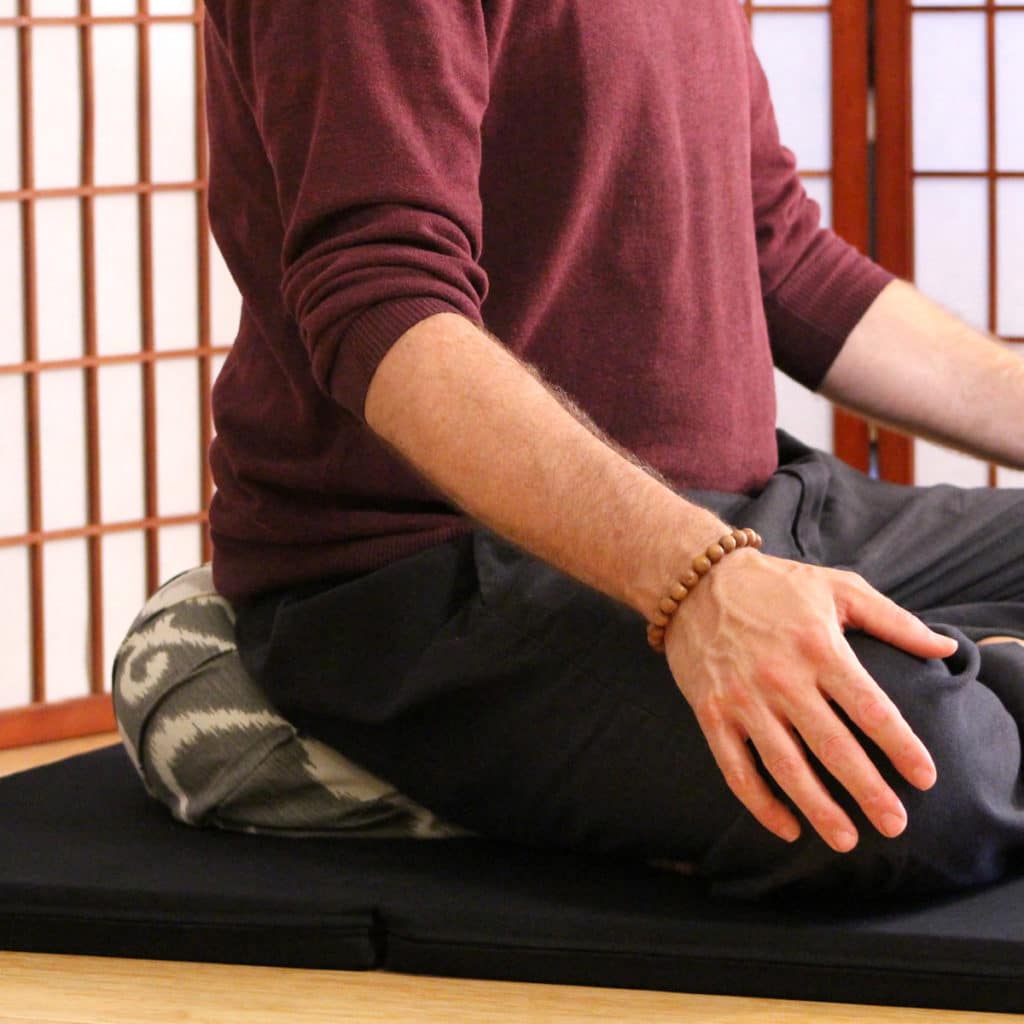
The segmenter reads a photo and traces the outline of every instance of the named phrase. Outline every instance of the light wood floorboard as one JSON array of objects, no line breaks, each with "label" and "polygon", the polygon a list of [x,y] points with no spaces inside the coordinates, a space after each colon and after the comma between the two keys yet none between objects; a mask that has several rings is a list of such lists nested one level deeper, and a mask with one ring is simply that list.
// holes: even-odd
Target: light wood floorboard
[{"label": "light wood floorboard", "polygon": [[[703,1024],[819,1024],[972,1024],[1024,1021],[1024,1016],[707,996],[641,991],[419,977],[380,972],[342,972],[21,953],[0,951],[0,1024],[227,1024],[248,1019],[267,1024],[312,1024],[316,1022],[399,1022],[492,1024],[581,1024],[585,1022],[699,1022]],[[118,741],[114,734],[0,752],[0,776]]]}]

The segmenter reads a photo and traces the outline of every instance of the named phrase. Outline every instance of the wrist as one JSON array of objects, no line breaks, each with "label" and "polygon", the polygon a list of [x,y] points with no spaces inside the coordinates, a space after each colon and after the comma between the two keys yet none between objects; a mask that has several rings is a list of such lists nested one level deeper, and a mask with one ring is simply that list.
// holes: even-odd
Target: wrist
[{"label": "wrist", "polygon": [[719,564],[733,556],[755,551],[762,546],[762,538],[751,528],[735,528],[725,532],[682,567],[665,589],[655,611],[648,620],[647,637],[650,646],[657,651],[664,651],[666,631],[671,625],[679,609],[700,585],[704,577],[711,575]]}]

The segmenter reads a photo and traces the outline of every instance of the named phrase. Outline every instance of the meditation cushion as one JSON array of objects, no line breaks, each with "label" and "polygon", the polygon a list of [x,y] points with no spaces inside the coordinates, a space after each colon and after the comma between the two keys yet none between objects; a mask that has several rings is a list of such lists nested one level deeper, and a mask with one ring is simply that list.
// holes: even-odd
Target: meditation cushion
[{"label": "meditation cushion", "polygon": [[209,564],[176,576],[153,595],[136,618],[115,658],[113,672],[114,708],[125,749],[148,792],[184,823],[245,831],[300,835],[323,833],[359,836],[437,838],[469,833],[444,822],[332,748],[303,733],[277,713],[242,665],[234,639],[234,613],[229,603],[214,590]]}]

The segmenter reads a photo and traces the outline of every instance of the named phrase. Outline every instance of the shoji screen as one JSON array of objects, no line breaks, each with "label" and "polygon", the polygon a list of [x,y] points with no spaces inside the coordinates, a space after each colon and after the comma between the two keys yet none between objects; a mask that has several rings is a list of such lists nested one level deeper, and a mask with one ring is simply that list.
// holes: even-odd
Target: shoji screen
[{"label": "shoji screen", "polygon": [[210,487],[203,456],[209,437],[209,387],[237,324],[238,298],[210,240],[206,222],[200,14],[190,0],[0,0],[0,444],[0,707],[21,709],[0,714],[0,746],[110,727],[108,667],[118,642],[145,597],[159,582],[206,557],[205,513]]},{"label": "shoji screen", "polygon": [[[783,142],[795,152],[807,192],[822,206],[823,221],[866,252],[869,245],[868,154],[868,0],[835,0],[831,3],[802,0],[778,3],[761,0],[742,0],[751,22],[755,47],[768,77]],[[867,426],[851,417],[834,413],[832,405],[776,372],[780,425],[813,445],[829,450],[866,469],[868,458]]]},{"label": "shoji screen", "polygon": [[[920,288],[968,321],[1019,345],[1024,339],[1024,4],[993,0],[964,3],[938,0],[925,4],[896,0],[878,0],[877,39],[879,83],[879,241],[893,270],[914,277]],[[970,486],[1024,486],[1024,474],[999,469],[925,442],[894,439],[893,478],[925,484],[948,481]]]}]

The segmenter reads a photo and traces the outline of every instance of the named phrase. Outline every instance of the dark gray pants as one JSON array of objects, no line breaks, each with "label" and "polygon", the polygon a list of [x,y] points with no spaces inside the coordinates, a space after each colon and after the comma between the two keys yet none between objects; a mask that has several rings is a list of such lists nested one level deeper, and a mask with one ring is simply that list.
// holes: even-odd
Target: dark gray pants
[{"label": "dark gray pants", "polygon": [[939,782],[925,794],[908,785],[851,723],[908,810],[909,826],[898,839],[882,838],[819,764],[819,773],[859,827],[861,843],[849,854],[833,853],[805,824],[803,837],[791,846],[763,830],[729,792],[663,657],[649,650],[639,616],[481,530],[358,579],[318,583],[261,599],[239,610],[238,639],[244,661],[283,714],[448,819],[494,837],[625,855],[695,861],[700,873],[723,892],[753,896],[795,888],[830,888],[870,895],[935,891],[991,881],[1010,871],[1024,843],[1020,724],[1024,723],[1024,646],[974,642],[993,633],[1024,637],[1024,491],[903,487],[873,480],[779,432],[780,468],[760,495],[688,492],[729,522],[761,532],[767,554],[856,570],[878,589],[960,643],[949,659],[924,661],[860,632],[846,634],[859,659],[889,694],[935,758]]}]

